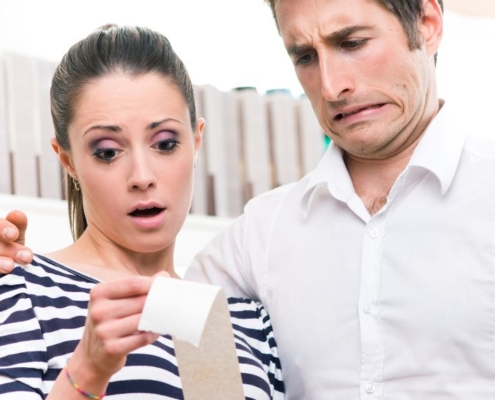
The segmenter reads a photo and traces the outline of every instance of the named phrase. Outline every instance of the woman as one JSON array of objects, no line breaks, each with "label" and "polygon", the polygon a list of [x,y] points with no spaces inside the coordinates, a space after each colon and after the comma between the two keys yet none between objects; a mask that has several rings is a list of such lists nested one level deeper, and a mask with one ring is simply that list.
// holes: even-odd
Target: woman
[{"label": "woman", "polygon": [[[101,398],[106,394],[107,399],[183,399],[171,338],[137,330],[140,314],[154,275],[161,273],[177,278],[173,263],[174,242],[188,212],[192,194],[194,161],[201,144],[204,121],[196,117],[192,85],[184,66],[164,36],[144,28],[105,26],[74,45],[63,58],[53,77],[51,92],[51,107],[56,136],[52,145],[68,175],[68,197],[71,226],[75,240],[71,246],[45,256],[36,256],[31,264],[0,278],[0,399],[70,399]],[[261,305],[248,300],[229,299],[237,350],[246,398],[258,399],[283,398],[283,387],[279,362],[269,318]]]}]

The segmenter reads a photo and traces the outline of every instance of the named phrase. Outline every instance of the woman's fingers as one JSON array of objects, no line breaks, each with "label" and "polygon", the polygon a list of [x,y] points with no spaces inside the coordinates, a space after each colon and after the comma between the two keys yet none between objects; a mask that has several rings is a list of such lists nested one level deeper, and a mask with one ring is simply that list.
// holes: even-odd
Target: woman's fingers
[{"label": "woman's fingers", "polygon": [[119,370],[124,365],[127,354],[156,340],[158,335],[147,332],[138,332],[138,326],[141,315],[153,278],[149,277],[130,277],[98,284],[91,291],[86,324],[82,340],[78,346],[85,356],[86,360],[105,375],[112,374]]},{"label": "woman's fingers", "polygon": [[106,354],[111,357],[125,355],[137,349],[153,342],[157,339],[159,335],[148,332],[139,332],[137,328],[139,321],[140,315],[135,315],[101,325],[96,328],[97,335],[103,343],[102,345]]},{"label": "woman's fingers", "polygon": [[89,316],[94,323],[103,323],[109,320],[115,320],[138,314],[140,315],[143,309],[146,299],[146,295],[139,296],[134,296],[129,298],[105,299],[93,300],[93,304],[90,303]]}]

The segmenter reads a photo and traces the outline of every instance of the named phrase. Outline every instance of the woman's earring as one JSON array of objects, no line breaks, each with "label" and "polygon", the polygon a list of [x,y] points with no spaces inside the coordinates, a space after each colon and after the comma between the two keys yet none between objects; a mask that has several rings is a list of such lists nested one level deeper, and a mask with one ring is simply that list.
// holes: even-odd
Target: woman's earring
[{"label": "woman's earring", "polygon": [[74,178],[72,178],[74,187],[76,191],[80,191],[80,187],[78,181]]}]

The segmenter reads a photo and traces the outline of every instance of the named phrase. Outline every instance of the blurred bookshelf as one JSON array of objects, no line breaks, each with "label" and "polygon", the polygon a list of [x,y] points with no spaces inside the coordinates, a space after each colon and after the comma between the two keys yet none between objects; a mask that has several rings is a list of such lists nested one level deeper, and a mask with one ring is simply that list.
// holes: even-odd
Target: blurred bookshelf
[{"label": "blurred bookshelf", "polygon": [[[287,89],[274,89],[261,94],[253,87],[236,88],[230,91],[222,91],[210,85],[194,86],[198,114],[206,119],[203,146],[197,159],[195,171],[195,186],[191,213],[222,218],[234,218],[241,214],[245,203],[251,198],[280,185],[298,180],[315,167],[326,149],[327,143],[306,96],[294,97]],[[2,53],[0,57],[0,194],[44,199],[63,200],[65,195],[63,173],[48,140],[54,136],[49,105],[49,93],[52,75],[56,64],[37,58],[15,53]]]}]

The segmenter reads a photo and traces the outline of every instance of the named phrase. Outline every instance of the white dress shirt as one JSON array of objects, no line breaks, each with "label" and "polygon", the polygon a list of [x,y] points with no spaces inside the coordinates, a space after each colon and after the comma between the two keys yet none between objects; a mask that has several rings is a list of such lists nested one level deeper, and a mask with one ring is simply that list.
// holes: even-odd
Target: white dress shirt
[{"label": "white dress shirt", "polygon": [[206,247],[193,262],[186,277],[222,285],[231,296],[245,296],[262,301],[270,314],[279,349],[288,400],[351,400],[355,399],[414,400],[495,400],[495,143],[479,138],[466,136],[456,129],[455,119],[445,105],[425,132],[408,165],[392,187],[385,206],[375,216],[370,216],[354,189],[339,148],[332,144],[316,169],[297,183],[281,187],[256,198],[247,204],[244,214]]}]

